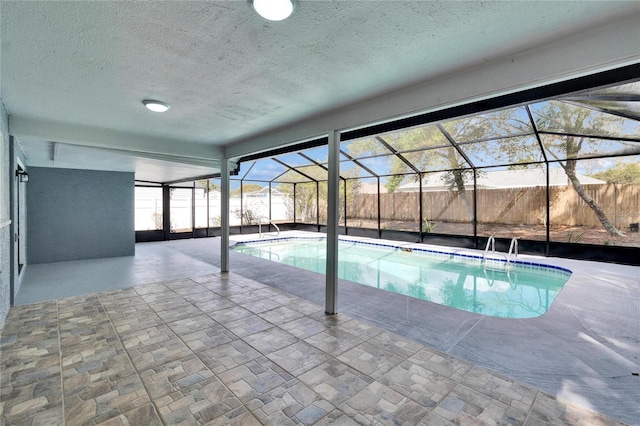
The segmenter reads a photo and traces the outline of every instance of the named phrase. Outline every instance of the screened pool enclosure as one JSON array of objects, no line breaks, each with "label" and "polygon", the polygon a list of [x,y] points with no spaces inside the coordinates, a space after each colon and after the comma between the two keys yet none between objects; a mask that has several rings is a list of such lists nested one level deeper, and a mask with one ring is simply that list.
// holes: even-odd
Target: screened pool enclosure
[{"label": "screened pool enclosure", "polygon": [[[640,82],[631,82],[489,111],[483,111],[445,120],[419,123],[406,127],[341,133],[340,149],[339,227],[342,234],[483,249],[489,236],[495,236],[498,249],[506,249],[511,238],[519,238],[521,252],[638,263],[640,238]],[[327,139],[320,139],[241,159],[236,175],[231,177],[230,219],[231,233],[254,233],[261,222],[264,228],[297,229],[323,232],[326,228],[328,164]],[[214,178],[173,185],[137,187],[136,222],[137,231],[169,229],[176,237],[220,235],[220,181]]]}]

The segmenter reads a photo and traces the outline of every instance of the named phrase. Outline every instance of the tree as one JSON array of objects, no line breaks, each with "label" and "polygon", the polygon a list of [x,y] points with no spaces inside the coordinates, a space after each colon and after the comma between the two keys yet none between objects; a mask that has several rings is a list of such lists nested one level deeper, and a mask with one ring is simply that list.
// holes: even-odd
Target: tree
[{"label": "tree", "polygon": [[636,162],[628,162],[618,161],[615,167],[607,170],[592,174],[592,177],[603,180],[609,183],[624,184],[640,184],[640,165]]},{"label": "tree", "polygon": [[196,181],[204,188],[205,188],[205,192],[209,192],[220,191],[219,185],[215,184],[212,180],[202,179],[204,180],[200,180]]},{"label": "tree", "polygon": [[238,218],[241,219],[241,223],[247,225],[256,224],[264,215],[262,212],[262,206],[255,203],[249,203],[249,205],[245,205],[242,209],[238,208],[233,211],[234,215]]},{"label": "tree", "polygon": [[403,182],[405,178],[405,176],[401,174],[396,174],[391,176],[387,177],[387,180],[385,184],[384,184],[386,188],[389,193],[394,193],[397,188]]},{"label": "tree", "polygon": [[449,148],[439,154],[449,170],[443,175],[442,180],[451,190],[455,189],[465,205],[469,218],[473,218],[473,206],[467,195],[466,184],[473,182],[474,175],[467,158],[475,168],[476,179],[485,173],[484,169],[478,169],[477,166],[485,166],[505,164],[524,164],[535,160],[535,155],[530,150],[522,148],[530,146],[526,138],[519,136],[528,133],[531,124],[525,119],[524,110],[520,108],[513,108],[449,121],[436,126],[448,141],[455,141],[466,158],[455,148]]},{"label": "tree", "polygon": [[556,159],[564,170],[571,184],[582,199],[594,212],[605,230],[611,235],[625,235],[616,228],[604,211],[587,192],[577,176],[576,169],[579,159],[610,145],[610,141],[596,141],[588,135],[597,135],[610,132],[615,133],[615,128],[623,125],[624,119],[620,117],[595,111],[591,109],[579,107],[564,102],[549,101],[535,106],[536,123],[539,129],[555,131],[563,134],[546,139],[547,152]]},{"label": "tree", "polygon": [[[450,144],[450,139],[463,144],[462,150],[467,155],[483,160],[489,157],[496,161],[508,162],[515,159],[520,163],[527,162],[532,154],[521,149],[518,137],[498,143],[466,143],[479,140],[485,140],[510,134],[525,134],[530,127],[521,110],[504,110],[496,112],[454,120],[445,123],[425,126],[391,133],[378,138],[372,138],[356,141],[350,145],[350,154],[356,157],[364,155],[373,156],[388,155],[390,163],[390,174],[385,185],[389,192],[394,192],[408,174],[415,181],[424,178],[424,173],[445,170],[442,181],[450,190],[454,190],[464,203],[469,218],[473,218],[473,205],[467,193],[466,185],[473,182],[473,169],[461,152]],[[394,155],[381,143],[381,139],[390,145],[421,173],[417,174],[415,170],[399,157]]]},{"label": "tree", "polygon": [[[295,207],[296,218],[304,218],[315,217],[318,210],[320,215],[319,219],[321,222],[326,221],[327,211],[326,201],[328,196],[327,175],[327,171],[322,167],[316,165],[312,166],[306,166],[297,168],[307,176],[318,180],[310,182],[308,178],[293,170],[289,170],[277,180],[281,183],[293,183],[293,185],[283,185],[280,192],[289,199],[293,205],[294,189],[295,186]],[[357,170],[341,171],[341,176],[349,179],[341,179],[339,183],[339,222],[344,220],[346,216],[344,205],[345,189],[346,191],[347,200],[353,199],[359,194],[360,182],[357,178],[358,176]]]},{"label": "tree", "polygon": [[[371,138],[353,142],[350,146],[350,154],[355,157],[387,155],[391,164],[386,185],[389,192],[395,191],[408,174],[415,180],[423,179],[422,173],[444,169],[443,182],[461,198],[470,217],[473,217],[472,204],[468,198],[465,183],[472,181],[473,166],[477,173],[483,171],[477,167],[503,165],[513,169],[537,167],[534,163],[543,161],[541,150],[533,131],[532,124],[524,107],[516,107],[503,110],[391,133],[378,138]],[[580,158],[587,158],[610,151],[623,152],[629,142],[596,139],[600,135],[616,136],[627,123],[624,118],[559,101],[549,101],[530,106],[538,129],[541,133],[549,160],[555,160],[562,166],[571,184],[582,199],[594,212],[604,228],[612,235],[623,235],[612,223],[603,210],[585,190],[577,176],[576,168]],[[634,178],[638,165],[625,165],[615,172],[621,176],[611,176],[621,182]],[[414,170],[381,143],[380,139],[385,140],[421,173]],[[449,142],[454,140],[457,148]]]},{"label": "tree", "polygon": [[[317,191],[315,182],[297,182],[290,185],[281,185],[280,190],[285,198],[285,202],[287,206],[287,214],[291,217],[295,211],[296,220],[304,222],[311,218],[316,216],[317,210],[317,202],[316,198]],[[295,177],[295,172],[289,171],[280,178],[282,182],[286,182],[287,180]],[[295,201],[294,198],[294,186],[295,188]]]},{"label": "tree", "polygon": [[[242,187],[242,193],[245,194],[258,191],[262,189],[264,187],[260,185],[253,183],[249,183],[247,184],[243,184]],[[230,191],[230,196],[240,196],[241,191],[240,187],[236,189]]]}]

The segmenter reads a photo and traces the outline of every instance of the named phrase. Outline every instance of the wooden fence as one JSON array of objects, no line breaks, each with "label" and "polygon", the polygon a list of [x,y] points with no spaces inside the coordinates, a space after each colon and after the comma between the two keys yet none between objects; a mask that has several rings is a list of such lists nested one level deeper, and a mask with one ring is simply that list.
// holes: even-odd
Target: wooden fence
[{"label": "wooden fence", "polygon": [[[537,225],[544,224],[546,220],[546,187],[522,187],[524,188],[478,189],[477,200],[478,223],[496,223],[520,225]],[[603,184],[605,185],[585,185],[586,192],[602,208],[616,227],[627,229],[630,223],[640,223],[640,185]],[[573,226],[588,226],[599,227],[600,223],[592,210],[571,186],[550,187],[551,223]],[[423,216],[426,220],[459,223],[472,222],[473,191],[466,191],[468,206],[457,191],[435,191],[423,193]],[[380,215],[382,220],[419,221],[419,193],[388,193],[380,194]],[[378,211],[378,194],[359,194],[347,202],[347,211],[349,219],[376,219]]]}]

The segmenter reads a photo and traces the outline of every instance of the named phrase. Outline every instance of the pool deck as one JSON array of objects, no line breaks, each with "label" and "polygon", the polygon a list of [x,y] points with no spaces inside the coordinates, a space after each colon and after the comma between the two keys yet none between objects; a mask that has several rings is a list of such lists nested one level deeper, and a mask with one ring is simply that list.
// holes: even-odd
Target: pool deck
[{"label": "pool deck", "polygon": [[[518,260],[527,260],[568,268],[573,274],[546,314],[532,319],[506,319],[483,316],[341,280],[338,295],[339,318],[355,319],[401,336],[549,394],[630,424],[640,424],[640,333],[640,267],[520,255]],[[220,238],[137,244],[135,257],[28,266],[16,304],[20,305],[133,287],[156,282],[219,273]],[[230,270],[236,274],[324,307],[325,279],[323,275],[232,252],[230,258]],[[451,249],[456,252],[482,255],[481,250]],[[256,239],[256,235],[230,237],[234,241]],[[287,232],[280,236],[317,235],[309,233]],[[396,245],[425,247],[429,246],[389,242]]]}]

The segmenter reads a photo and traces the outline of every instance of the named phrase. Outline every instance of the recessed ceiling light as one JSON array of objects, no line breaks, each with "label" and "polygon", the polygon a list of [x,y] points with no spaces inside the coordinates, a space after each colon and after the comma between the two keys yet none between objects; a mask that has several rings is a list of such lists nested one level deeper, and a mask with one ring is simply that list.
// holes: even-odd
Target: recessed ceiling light
[{"label": "recessed ceiling light", "polygon": [[145,107],[151,111],[156,112],[166,112],[170,107],[171,106],[167,103],[155,100],[143,100],[142,102],[145,106]]},{"label": "recessed ceiling light", "polygon": [[252,0],[253,6],[256,12],[264,18],[271,21],[280,21],[289,17],[294,11],[294,0]]}]

